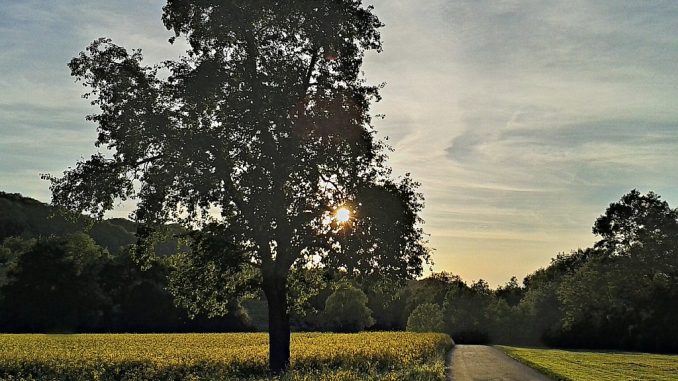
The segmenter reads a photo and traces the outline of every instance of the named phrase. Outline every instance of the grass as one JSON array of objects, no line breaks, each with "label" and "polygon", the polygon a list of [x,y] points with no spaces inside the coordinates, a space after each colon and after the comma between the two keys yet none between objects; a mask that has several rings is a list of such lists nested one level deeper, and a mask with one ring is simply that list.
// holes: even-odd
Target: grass
[{"label": "grass", "polygon": [[[0,380],[123,380],[130,381],[153,380],[267,380],[268,334],[253,333],[249,334],[153,334],[149,335],[127,334],[41,335],[0,335]],[[451,339],[442,334],[385,333],[338,334],[301,333],[292,335],[292,371],[281,379],[289,381],[334,380],[444,380],[444,354],[452,344]]]},{"label": "grass", "polygon": [[552,377],[557,380],[572,381],[603,381],[652,380],[661,381],[668,380],[678,380],[678,355],[667,355],[640,353],[616,352],[597,352],[575,351],[548,349],[522,348],[499,346],[507,355]]}]

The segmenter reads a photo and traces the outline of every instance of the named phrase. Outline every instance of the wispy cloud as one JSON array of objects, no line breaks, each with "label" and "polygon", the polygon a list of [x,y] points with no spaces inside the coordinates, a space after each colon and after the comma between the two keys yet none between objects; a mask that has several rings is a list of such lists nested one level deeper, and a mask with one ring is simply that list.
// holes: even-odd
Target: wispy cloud
[{"label": "wispy cloud", "polygon": [[[380,110],[395,119],[407,113],[410,124],[398,123],[399,132],[393,161],[398,169],[412,171],[423,183],[428,202],[426,215],[439,266],[472,278],[483,277],[482,268],[472,262],[491,260],[489,267],[520,268],[519,276],[545,263],[557,252],[591,244],[590,226],[606,205],[633,187],[656,190],[676,205],[678,194],[674,186],[678,177],[673,168],[678,156],[678,75],[674,68],[678,59],[677,20],[678,6],[675,2],[597,1],[495,1],[413,2],[373,1],[387,25],[384,34],[386,53],[370,62],[370,77],[387,79],[390,85]],[[508,239],[525,241],[524,249],[501,249],[497,244]],[[380,127],[386,132],[393,127],[387,118]],[[501,281],[490,276],[493,283]]]},{"label": "wispy cloud", "polygon": [[[590,226],[606,205],[631,188],[654,189],[678,206],[678,172],[673,168],[678,159],[678,42],[678,3],[671,1],[640,2],[633,0],[458,0],[370,0],[387,26],[383,31],[385,53],[368,57],[365,72],[373,83],[387,82],[383,101],[372,111],[388,115],[385,120],[375,122],[382,136],[389,136],[396,151],[390,156],[397,173],[413,172],[427,198],[426,227],[436,248],[436,269],[453,271],[471,280],[483,277],[495,284],[545,265],[555,253],[591,244]],[[108,36],[123,47],[142,48],[149,63],[174,57],[186,47],[166,44],[169,34],[160,21],[163,0],[83,1],[0,0],[0,172],[0,188],[48,200],[47,184],[38,179],[39,172],[57,173],[93,151],[94,126],[84,121],[84,115],[93,111],[80,96],[83,89],[70,78],[66,63],[98,36]]]},{"label": "wispy cloud", "polygon": [[93,124],[85,122],[84,116],[95,111],[80,96],[84,89],[71,78],[67,63],[97,37],[111,37],[115,43],[130,48],[142,48],[147,59],[151,63],[177,56],[186,46],[170,46],[166,40],[171,36],[160,20],[162,1],[69,1],[49,2],[34,0],[21,1],[3,0],[0,9],[0,68],[2,74],[0,78],[0,189],[7,191],[20,192],[45,201],[49,200],[48,184],[38,178],[40,173],[59,173],[79,159],[96,151],[93,145],[96,134]]}]

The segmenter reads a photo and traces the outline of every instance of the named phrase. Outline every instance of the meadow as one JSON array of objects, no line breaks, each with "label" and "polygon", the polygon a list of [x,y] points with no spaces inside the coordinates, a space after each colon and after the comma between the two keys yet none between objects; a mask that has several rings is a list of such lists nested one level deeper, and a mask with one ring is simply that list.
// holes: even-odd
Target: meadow
[{"label": "meadow", "polygon": [[[264,333],[241,334],[86,334],[68,335],[12,334],[0,335],[0,380],[123,380],[130,381],[153,380],[267,380],[268,335]],[[451,339],[445,334],[385,333],[378,332],[354,334],[298,333],[292,335],[292,371],[280,379],[285,380],[444,380],[444,354],[452,345]]]},{"label": "meadow", "polygon": [[541,371],[557,380],[570,381],[614,381],[635,380],[674,381],[678,379],[678,355],[669,355],[621,352],[608,352],[578,351],[547,349],[521,348],[498,346],[511,357]]}]

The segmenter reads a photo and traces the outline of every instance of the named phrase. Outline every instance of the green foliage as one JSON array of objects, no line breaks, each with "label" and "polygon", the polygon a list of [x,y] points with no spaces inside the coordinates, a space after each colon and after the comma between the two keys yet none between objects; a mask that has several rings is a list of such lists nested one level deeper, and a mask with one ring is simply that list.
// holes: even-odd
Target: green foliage
[{"label": "green foliage", "polygon": [[297,328],[314,331],[322,329],[323,325],[322,319],[320,315],[325,306],[325,302],[333,291],[333,286],[336,281],[332,273],[317,267],[305,268],[293,267],[290,273],[288,283],[290,299],[290,307],[291,317]]},{"label": "green foliage", "polygon": [[[151,252],[142,242],[172,221],[191,231],[216,223],[233,246],[219,252],[225,259],[182,256],[175,266],[181,280],[171,287],[180,305],[189,306],[192,313],[200,309],[212,309],[213,315],[225,312],[226,300],[241,297],[241,287],[257,270],[269,307],[272,369],[282,371],[289,361],[290,298],[289,279],[291,268],[314,264],[353,275],[410,279],[421,274],[430,257],[419,216],[423,206],[423,197],[417,190],[419,185],[408,177],[392,179],[383,144],[376,139],[369,110],[371,102],[379,99],[379,87],[367,85],[360,70],[367,51],[381,51],[380,24],[372,9],[355,0],[309,1],[204,1],[168,0],[161,19],[168,30],[189,42],[190,48],[182,58],[152,66],[144,66],[141,50],[129,51],[106,38],[97,39],[69,63],[72,75],[88,89],[85,95],[101,112],[86,117],[97,124],[98,136],[94,145],[111,149],[78,163],[59,177],[45,175],[51,182],[52,202],[76,213],[85,213],[100,218],[115,205],[116,199],[136,198],[135,221],[142,225],[137,233],[142,245],[135,253],[145,261]],[[332,210],[347,206],[357,218],[343,225],[331,220]],[[210,282],[223,286],[220,291],[209,287]]]},{"label": "green foliage", "polygon": [[455,282],[454,286],[450,288],[446,295],[443,306],[445,313],[447,332],[451,332],[454,340],[458,343],[487,343],[490,339],[490,329],[493,317],[489,313],[489,308],[493,301],[493,297],[487,283],[483,279],[473,283],[469,286],[464,283]]},{"label": "green foliage", "polygon": [[[678,296],[678,254],[675,249],[678,245],[678,212],[652,192],[645,194],[633,190],[611,205],[596,221],[592,230],[601,238],[592,248],[575,251],[568,255],[559,254],[547,268],[539,270],[525,278],[524,296],[514,311],[518,329],[524,332],[531,330],[541,336],[526,341],[540,339],[551,345],[593,348],[612,348],[653,351],[678,351],[678,329],[672,322],[678,312],[678,308],[674,302]],[[514,315],[506,311],[497,313],[504,316]],[[497,336],[492,338],[512,342]],[[523,333],[517,337],[527,338]]]},{"label": "green foliage", "polygon": [[[403,330],[411,313],[429,303],[443,306],[444,329],[460,343],[488,342],[665,351],[676,350],[678,328],[674,323],[678,308],[674,302],[678,296],[678,258],[675,251],[678,235],[673,219],[677,213],[655,194],[644,195],[633,191],[611,206],[595,223],[601,239],[594,247],[557,255],[549,266],[526,276],[522,287],[515,278],[493,291],[483,280],[468,284],[455,275],[440,273],[414,282],[369,275],[354,279],[343,269],[292,267],[288,279],[288,291],[294,302],[289,305],[295,330],[316,330],[324,328],[326,316],[341,317],[345,311],[372,311],[374,328]],[[102,329],[118,331],[156,331],[248,328],[250,317],[233,295],[256,297],[248,306],[261,331],[269,320],[262,294],[254,292],[261,283],[260,272],[252,267],[242,249],[220,225],[212,225],[200,231],[187,231],[175,225],[167,225],[166,233],[184,248],[180,255],[156,257],[157,249],[150,245],[150,270],[141,271],[133,250],[121,248],[111,256],[82,233],[40,239],[6,238],[0,249],[0,329],[41,331]],[[4,195],[6,211],[15,209],[13,216],[35,216],[35,221],[25,225],[21,237],[36,236],[31,224],[48,223],[46,205],[15,195]],[[318,313],[329,304],[340,304],[333,288],[338,284],[346,286],[352,281],[365,293],[341,297],[356,305],[329,313]],[[110,220],[109,224],[131,233],[137,232],[139,226],[127,220]],[[209,311],[230,312],[219,324],[198,316]],[[59,308],[55,300],[67,307],[80,303],[67,314],[38,311],[36,306],[46,309]],[[199,320],[188,323],[185,314],[173,307],[173,301],[190,310]],[[337,330],[359,330],[365,327],[357,324],[347,328],[340,323],[332,327]],[[188,293],[183,284],[192,282],[200,287]],[[168,275],[173,296],[166,291]],[[357,287],[349,286],[349,293],[356,293]]]},{"label": "green foliage", "polygon": [[517,277],[513,276],[505,285],[497,288],[494,293],[496,297],[505,301],[508,305],[513,306],[518,305],[524,296],[525,291],[518,283]]},{"label": "green foliage", "polygon": [[437,301],[441,293],[445,293],[444,301],[446,330],[459,343],[499,342],[504,343],[543,344],[595,348],[616,348],[655,351],[676,351],[678,340],[678,329],[672,322],[678,311],[675,301],[678,296],[678,254],[675,249],[678,245],[678,212],[671,208],[654,193],[642,194],[634,190],[611,205],[595,223],[593,231],[601,237],[594,247],[557,255],[548,267],[536,271],[525,278],[522,288],[514,278],[493,292],[483,280],[468,285],[459,279],[441,274],[412,284],[406,290],[408,306]]},{"label": "green foliage", "polygon": [[407,320],[407,331],[416,332],[443,332],[445,328],[445,324],[443,318],[443,310],[439,305],[430,303],[424,303],[415,308]]},{"label": "green foliage", "polygon": [[334,292],[327,298],[324,311],[323,310],[324,320],[327,328],[336,332],[359,332],[373,325],[375,321],[371,316],[372,312],[367,306],[368,299],[364,292],[357,288],[347,283],[341,283],[336,288]]},{"label": "green foliage", "polygon": [[444,272],[433,274],[429,277],[416,282],[411,282],[407,290],[407,303],[406,307],[401,313],[405,322],[415,308],[419,305],[425,303],[431,303],[441,305],[444,303],[446,294],[450,288],[456,288],[466,286],[458,276]]},{"label": "green foliage", "polygon": [[[0,289],[13,281],[13,277],[9,277],[16,272],[19,260],[19,258],[35,244],[35,240],[26,240],[18,238],[6,238],[0,246]],[[0,301],[3,296],[0,292]]]},{"label": "green foliage", "polygon": [[406,327],[403,317],[403,312],[408,301],[408,288],[404,285],[402,281],[396,281],[386,278],[377,278],[364,282],[361,287],[368,297],[368,307],[372,310],[375,320],[375,324],[371,329],[380,330],[402,330]]},{"label": "green foliage", "polygon": [[133,332],[228,330],[247,330],[247,318],[238,306],[232,306],[229,316],[219,319],[207,319],[202,316],[189,322],[185,313],[175,307],[171,296],[166,290],[168,270],[164,258],[160,258],[150,270],[142,271],[139,265],[134,261],[128,247],[111,256],[85,233],[35,239],[7,238],[0,247],[0,331],[41,332],[86,332],[90,331]]},{"label": "green foliage", "polygon": [[[99,285],[98,277],[108,254],[102,249],[87,235],[81,233],[72,235],[37,240],[17,253],[16,264],[7,273],[8,282],[0,289],[0,293],[3,297],[3,306],[4,313],[0,324],[19,330],[36,331],[73,331],[95,326],[110,302]],[[10,247],[15,246],[11,240],[5,248]]]},{"label": "green foliage", "polygon": [[124,247],[134,243],[136,239],[133,233],[122,227],[119,223],[130,224],[134,223],[122,219],[98,221],[94,221],[84,216],[75,216],[30,198],[24,197],[18,194],[8,194],[0,191],[0,243],[10,237],[21,237],[28,238],[47,237],[53,235],[64,235],[85,232],[92,237],[97,244],[105,248],[111,253],[116,254]]},{"label": "green foliage", "polygon": [[678,253],[675,249],[678,245],[678,211],[671,208],[654,193],[642,194],[633,190],[611,205],[596,222],[593,229],[601,238],[595,245],[587,261],[576,271],[565,276],[557,292],[563,310],[562,329],[558,341],[566,345],[591,347],[636,349],[656,351],[678,351],[678,329],[672,322],[678,312],[678,306],[673,302],[678,294]]},{"label": "green foliage", "polygon": [[212,317],[223,316],[229,312],[229,306],[238,305],[239,301],[246,297],[254,297],[261,284],[260,273],[247,259],[237,243],[233,241],[233,236],[221,226],[215,224],[193,232],[186,237],[190,250],[172,256],[168,261],[171,270],[169,276],[168,289],[173,296],[177,305],[182,307],[193,317],[202,314]]},{"label": "green foliage", "polygon": [[593,227],[593,233],[601,237],[594,247],[602,250],[606,256],[631,256],[635,254],[644,256],[646,260],[668,260],[675,263],[676,259],[671,248],[675,245],[678,234],[678,210],[670,208],[667,202],[662,200],[660,196],[652,192],[643,195],[635,189],[623,196],[618,202],[610,204],[606,212],[597,219]]}]

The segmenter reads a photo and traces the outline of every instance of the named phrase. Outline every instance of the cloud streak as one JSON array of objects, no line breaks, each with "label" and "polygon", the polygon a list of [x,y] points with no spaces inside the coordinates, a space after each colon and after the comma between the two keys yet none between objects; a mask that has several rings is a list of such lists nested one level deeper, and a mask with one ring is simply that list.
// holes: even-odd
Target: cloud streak
[{"label": "cloud streak", "polygon": [[[673,1],[640,2],[629,0],[470,0],[452,1],[370,0],[387,26],[383,31],[385,53],[368,55],[365,69],[369,82],[387,82],[382,101],[372,111],[388,115],[375,125],[396,150],[390,157],[397,173],[413,172],[428,200],[424,215],[435,251],[436,270],[449,270],[469,279],[485,278],[496,285],[515,275],[521,276],[545,264],[554,253],[592,244],[591,224],[608,204],[633,187],[656,191],[678,206],[678,174],[673,167],[678,158],[678,39],[678,4]],[[79,158],[93,153],[94,127],[83,119],[92,109],[80,96],[83,89],[71,79],[66,63],[93,40],[103,35],[128,48],[142,48],[149,64],[177,56],[185,47],[166,44],[169,33],[160,22],[162,0],[87,1],[67,0],[57,2],[0,0],[0,71],[0,188],[48,201],[47,184],[39,180],[38,173],[59,173]]]},{"label": "cloud streak", "polygon": [[[607,204],[632,188],[656,190],[675,205],[678,197],[674,185],[678,177],[672,167],[678,157],[678,79],[674,66],[678,59],[678,41],[674,37],[678,31],[678,4],[673,2],[597,1],[481,1],[427,2],[428,8],[414,2],[373,1],[387,25],[384,35],[386,51],[367,72],[375,78],[387,77],[394,89],[386,92],[380,110],[393,117],[416,110],[410,124],[399,124],[400,131],[393,160],[397,169],[412,171],[423,183],[428,202],[426,214],[438,265],[469,278],[489,277],[494,284],[508,278],[510,268],[520,276],[546,263],[554,253],[588,245],[594,240],[589,227]],[[502,248],[497,242],[524,242],[523,250],[513,243]],[[381,129],[389,131],[388,116]],[[487,262],[487,269],[476,263]]]}]

